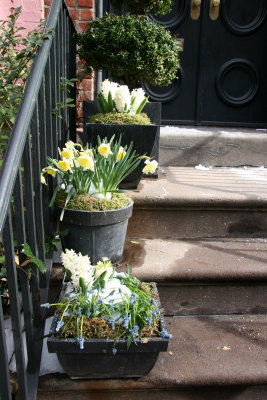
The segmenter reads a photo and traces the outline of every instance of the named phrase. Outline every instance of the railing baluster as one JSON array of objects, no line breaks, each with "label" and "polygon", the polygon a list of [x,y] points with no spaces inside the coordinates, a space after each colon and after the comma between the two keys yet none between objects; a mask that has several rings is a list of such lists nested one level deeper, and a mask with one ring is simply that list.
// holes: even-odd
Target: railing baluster
[{"label": "railing baluster", "polygon": [[1,354],[0,363],[0,383],[1,381],[0,390],[0,399],[7,400],[11,400],[10,383],[10,376],[9,371],[7,354],[6,345],[6,340],[4,326],[4,320],[3,315],[2,302],[0,298],[0,356]]},{"label": "railing baluster", "polygon": [[32,125],[32,150],[33,158],[32,156],[33,164],[34,198],[36,230],[36,235],[38,254],[38,256],[44,263],[45,259],[44,231],[43,217],[42,198],[42,191],[41,178],[40,144],[39,122],[38,101],[33,114]]},{"label": "railing baluster", "polygon": [[[25,200],[26,207],[27,223],[27,232],[28,242],[34,255],[38,256],[36,236],[35,212],[34,209],[34,195],[32,173],[32,164],[30,148],[30,133],[28,133],[25,145],[23,157],[24,173]],[[32,286],[33,309],[34,315],[34,322],[36,326],[39,326],[41,321],[41,311],[39,305],[40,304],[39,297],[39,275],[37,270],[35,266],[32,266],[31,284]]]},{"label": "railing baluster", "polygon": [[[32,302],[30,290],[30,286],[29,277],[27,269],[21,270],[20,268],[19,272],[21,287],[23,303],[24,321],[26,338],[28,357],[30,359],[32,359],[33,324],[33,319]],[[25,223],[24,213],[23,194],[22,179],[21,175],[21,171],[19,168],[14,190],[14,197],[15,217],[16,225],[17,243],[19,255],[18,257],[20,266],[25,260],[27,258],[20,252],[22,245],[26,242]]]},{"label": "railing baluster", "polygon": [[[49,123],[51,119],[51,116],[50,112],[48,117],[44,107],[46,94],[45,89],[45,83],[43,80],[42,86],[41,84],[38,100],[39,127],[40,143],[40,165],[41,171],[47,164],[47,138],[50,138],[51,132],[47,133],[51,128]],[[50,221],[49,204],[49,200],[48,189],[46,185],[42,185],[42,203],[44,232],[49,235],[50,231]],[[51,142],[49,139],[49,144],[51,147]]]},{"label": "railing baluster", "polygon": [[[57,72],[57,59],[56,54],[57,50],[56,41],[55,39],[51,48],[51,85],[52,111],[54,110],[56,106],[58,101],[57,82],[56,76]],[[57,158],[58,148],[57,150],[58,144],[58,118],[57,116],[53,114],[52,117],[52,128],[53,150],[53,154],[50,156],[53,158]]]},{"label": "railing baluster", "polygon": [[21,312],[18,300],[18,294],[17,277],[15,261],[12,220],[10,208],[8,212],[6,221],[3,232],[3,238],[5,253],[5,262],[7,270],[8,287],[10,298],[10,310],[12,321],[13,339],[18,381],[19,387],[20,399],[28,400],[28,396],[27,381],[25,361],[24,348],[22,335]]}]

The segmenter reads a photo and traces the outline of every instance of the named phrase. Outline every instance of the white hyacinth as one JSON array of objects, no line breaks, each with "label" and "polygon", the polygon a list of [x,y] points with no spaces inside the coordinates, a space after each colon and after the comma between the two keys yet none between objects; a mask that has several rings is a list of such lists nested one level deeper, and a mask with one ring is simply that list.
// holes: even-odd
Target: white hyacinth
[{"label": "white hyacinth", "polygon": [[131,102],[131,95],[129,89],[127,85],[122,85],[118,87],[115,94],[115,104],[118,111],[119,112],[124,113],[122,112],[126,112],[129,110]]},{"label": "white hyacinth", "polygon": [[118,86],[119,85],[115,82],[112,82],[107,79],[102,82],[102,83],[101,89],[105,100],[109,100],[108,99],[109,92],[111,92],[112,97],[114,100],[115,96]]},{"label": "white hyacinth", "polygon": [[137,88],[139,89],[133,89],[130,96],[135,98],[135,100],[132,106],[131,111],[132,111],[134,115],[136,111],[139,106],[146,97],[145,94],[144,90],[141,88]]},{"label": "white hyacinth", "polygon": [[80,254],[82,253],[76,254],[74,250],[70,250],[66,249],[66,252],[61,254],[61,259],[64,267],[70,271],[72,283],[76,291],[79,287],[79,282],[80,278],[83,278],[86,286],[90,289],[94,281],[94,267],[91,265],[89,257]]}]

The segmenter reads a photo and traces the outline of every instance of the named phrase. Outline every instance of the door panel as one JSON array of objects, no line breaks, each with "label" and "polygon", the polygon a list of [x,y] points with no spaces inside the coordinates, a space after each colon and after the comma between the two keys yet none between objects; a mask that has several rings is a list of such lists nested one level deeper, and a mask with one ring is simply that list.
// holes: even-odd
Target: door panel
[{"label": "door panel", "polygon": [[183,49],[180,53],[180,69],[177,76],[177,80],[167,87],[154,87],[145,85],[145,89],[147,93],[152,101],[162,101],[162,122],[166,124],[173,124],[178,123],[193,124],[196,118],[196,96],[198,84],[198,66],[200,54],[200,32],[201,22],[200,18],[196,19],[192,19],[191,12],[191,0],[174,1],[171,14],[163,17],[155,17],[151,16],[155,21],[167,27],[173,35],[177,35],[179,39],[183,39]]},{"label": "door panel", "polygon": [[209,18],[210,8],[208,2],[204,2],[202,11],[203,17],[199,79],[197,122],[204,124],[216,124],[244,126],[266,125],[267,119],[266,99],[267,91],[266,73],[267,69],[267,45],[266,2],[260,0],[252,2],[248,0],[223,0],[220,5],[218,18],[214,21]]}]

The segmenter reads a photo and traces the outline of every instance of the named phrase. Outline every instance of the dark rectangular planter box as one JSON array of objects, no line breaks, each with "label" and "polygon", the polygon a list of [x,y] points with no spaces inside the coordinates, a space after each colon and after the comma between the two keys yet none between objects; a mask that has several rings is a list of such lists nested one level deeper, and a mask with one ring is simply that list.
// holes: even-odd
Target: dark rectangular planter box
[{"label": "dark rectangular planter box", "polygon": [[[156,134],[155,137],[151,152],[149,155],[159,163],[159,148],[160,132],[161,116],[161,112],[162,104],[159,102],[147,102],[143,110],[148,116],[153,124],[157,126]],[[89,116],[99,113],[98,106],[96,101],[83,101],[83,132],[86,132],[86,125],[89,121]],[[153,175],[154,177],[158,177],[158,169]]]},{"label": "dark rectangular planter box", "polygon": [[[158,127],[155,125],[129,125],[107,124],[98,124],[86,123],[86,130],[80,135],[84,145],[88,143],[94,147],[98,146],[98,136],[102,139],[107,138],[109,142],[114,134],[116,142],[121,138],[121,144],[124,148],[127,144],[128,148],[132,141],[133,143],[133,150],[135,150],[137,155],[144,155],[150,156],[154,145]],[[141,161],[137,168],[126,177],[119,186],[120,188],[127,189],[135,189],[142,178],[142,170],[145,165],[143,161]]]},{"label": "dark rectangular planter box", "polygon": [[[154,366],[161,351],[167,351],[169,339],[160,337],[150,338],[148,342],[143,342],[143,339],[137,339],[135,344],[133,342],[127,350],[127,339],[120,339],[116,346],[117,352],[114,356],[112,351],[114,339],[93,339],[85,340],[83,350],[80,349],[76,339],[67,339],[51,336],[47,342],[49,353],[56,353],[59,361],[62,367],[71,379],[95,379],[118,378],[128,378],[141,377],[147,375]],[[160,315],[160,330],[166,330],[163,314]],[[54,318],[51,328],[50,333],[54,332],[56,325],[56,319]],[[160,303],[158,298],[157,306],[160,310]],[[154,290],[158,293],[154,282],[153,285]]]}]

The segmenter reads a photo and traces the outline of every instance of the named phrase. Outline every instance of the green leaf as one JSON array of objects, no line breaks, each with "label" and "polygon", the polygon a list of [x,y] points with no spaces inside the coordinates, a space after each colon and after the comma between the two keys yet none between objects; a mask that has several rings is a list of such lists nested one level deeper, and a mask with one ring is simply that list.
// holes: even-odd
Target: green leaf
[{"label": "green leaf", "polygon": [[25,254],[28,258],[34,258],[34,256],[30,247],[27,243],[26,243],[22,245],[22,248],[21,253]]},{"label": "green leaf", "polygon": [[44,274],[45,272],[46,274],[46,268],[45,264],[38,258],[34,257],[32,258],[31,259],[31,263],[35,264],[37,268],[38,268],[40,272]]}]

